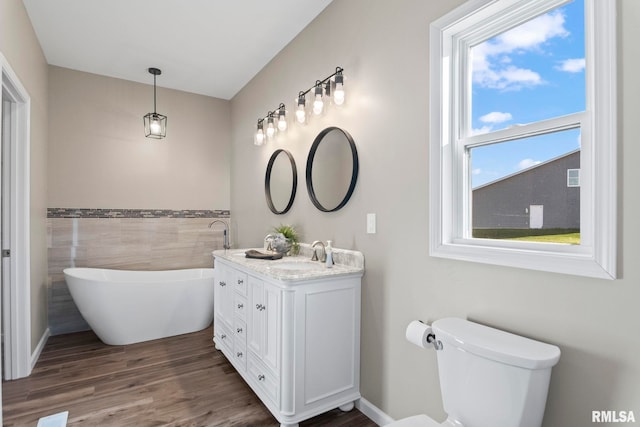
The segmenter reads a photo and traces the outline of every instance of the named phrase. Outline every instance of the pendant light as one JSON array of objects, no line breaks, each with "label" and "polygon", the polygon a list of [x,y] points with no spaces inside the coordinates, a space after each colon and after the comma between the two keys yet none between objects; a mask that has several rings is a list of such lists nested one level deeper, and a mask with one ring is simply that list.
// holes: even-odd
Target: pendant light
[{"label": "pendant light", "polygon": [[166,136],[166,129],[167,117],[156,112],[156,76],[161,74],[161,70],[157,68],[149,68],[148,72],[154,76],[154,112],[146,114],[143,118],[145,130],[145,136],[149,138],[161,139]]}]

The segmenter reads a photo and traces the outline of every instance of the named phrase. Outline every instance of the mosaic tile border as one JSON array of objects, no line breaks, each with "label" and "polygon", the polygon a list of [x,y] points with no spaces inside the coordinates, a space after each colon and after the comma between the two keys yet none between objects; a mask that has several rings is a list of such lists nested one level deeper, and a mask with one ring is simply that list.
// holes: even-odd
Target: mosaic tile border
[{"label": "mosaic tile border", "polygon": [[94,209],[86,208],[47,208],[47,218],[230,218],[230,210],[181,210],[135,209],[110,209],[98,208]]}]

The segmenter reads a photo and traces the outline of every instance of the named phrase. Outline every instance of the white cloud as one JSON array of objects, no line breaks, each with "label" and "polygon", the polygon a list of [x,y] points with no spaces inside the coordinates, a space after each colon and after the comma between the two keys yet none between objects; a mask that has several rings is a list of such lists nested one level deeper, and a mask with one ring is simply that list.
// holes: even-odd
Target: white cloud
[{"label": "white cloud", "polygon": [[495,47],[499,53],[509,53],[519,49],[527,50],[536,49],[550,39],[556,37],[566,37],[570,33],[564,28],[565,16],[558,10],[540,16],[508,31],[496,37],[496,42]]},{"label": "white cloud", "polygon": [[482,172],[483,171],[479,168],[477,168],[472,170],[472,175],[480,175]]},{"label": "white cloud", "polygon": [[585,58],[575,58],[573,59],[568,59],[560,62],[560,65],[557,66],[556,69],[567,72],[574,73],[582,72],[585,68]]},{"label": "white cloud", "polygon": [[528,85],[537,85],[543,83],[542,79],[539,74],[531,70],[526,69],[518,68],[512,66],[501,72],[501,76],[506,82],[517,83]]},{"label": "white cloud", "polygon": [[565,18],[561,11],[557,10],[536,18],[510,30],[472,48],[471,50],[473,65],[473,81],[481,86],[501,90],[518,90],[524,87],[531,87],[546,83],[536,71],[509,65],[513,59],[508,55],[537,50],[541,51],[544,44],[549,40],[556,37],[567,37],[569,33],[564,26]]},{"label": "white cloud", "polygon": [[491,112],[487,114],[480,117],[479,120],[484,123],[500,123],[508,121],[512,119],[512,115],[510,113],[500,112]]},{"label": "white cloud", "polygon": [[504,69],[496,71],[492,70],[474,72],[474,81],[484,87],[501,90],[518,90],[526,86],[535,86],[545,83],[540,75],[532,70],[511,66]]},{"label": "white cloud", "polygon": [[526,169],[539,164],[542,162],[540,161],[529,159],[527,158],[520,161],[517,166],[517,170],[521,170]]}]

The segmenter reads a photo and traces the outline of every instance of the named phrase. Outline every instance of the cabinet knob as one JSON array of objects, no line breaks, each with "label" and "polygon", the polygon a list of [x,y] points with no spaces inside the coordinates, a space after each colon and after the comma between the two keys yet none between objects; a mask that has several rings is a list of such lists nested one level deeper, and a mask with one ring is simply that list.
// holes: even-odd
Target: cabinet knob
[{"label": "cabinet knob", "polygon": [[237,281],[238,285],[244,284],[242,283],[244,282],[243,279],[238,279]]},{"label": "cabinet knob", "polygon": [[240,309],[244,308],[243,307],[243,305],[244,304],[241,303],[237,304],[237,308]]},{"label": "cabinet knob", "polygon": [[242,358],[243,354],[242,352],[238,352],[237,355],[238,358]]},{"label": "cabinet knob", "polygon": [[257,379],[260,381],[264,381],[265,377],[263,374],[259,374],[261,375],[258,375]]},{"label": "cabinet knob", "polygon": [[243,329],[241,328],[237,328],[237,333],[242,333]]},{"label": "cabinet knob", "polygon": [[220,281],[219,284],[222,288],[223,287],[227,285],[226,284],[224,281]]},{"label": "cabinet knob", "polygon": [[226,339],[226,334],[221,334],[220,338],[221,336],[221,339]]},{"label": "cabinet knob", "polygon": [[256,309],[261,311],[263,306],[262,304],[256,304]]}]

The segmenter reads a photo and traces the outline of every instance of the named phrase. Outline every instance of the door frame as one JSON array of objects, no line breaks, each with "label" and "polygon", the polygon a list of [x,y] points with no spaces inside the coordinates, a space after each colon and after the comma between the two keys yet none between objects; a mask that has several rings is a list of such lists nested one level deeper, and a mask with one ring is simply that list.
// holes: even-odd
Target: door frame
[{"label": "door frame", "polygon": [[[11,358],[10,369],[5,369],[5,379],[15,379],[29,376],[32,370],[31,355],[31,316],[30,243],[30,121],[31,101],[28,93],[2,53],[0,51],[0,63],[3,92],[11,102],[11,127],[9,139],[10,149],[11,178],[10,203],[11,215],[10,222],[11,238],[10,277],[8,289],[8,298],[3,298],[2,311],[3,328],[5,332],[5,351],[3,357],[7,355]],[[8,342],[11,348],[6,349]],[[4,322],[10,323],[5,327]]]}]

